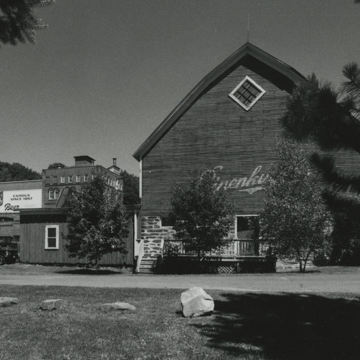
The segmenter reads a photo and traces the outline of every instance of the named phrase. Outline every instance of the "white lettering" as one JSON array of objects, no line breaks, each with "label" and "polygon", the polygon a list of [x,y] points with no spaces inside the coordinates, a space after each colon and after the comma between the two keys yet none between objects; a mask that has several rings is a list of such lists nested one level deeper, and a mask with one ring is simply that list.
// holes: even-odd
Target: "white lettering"
[{"label": "white lettering", "polygon": [[257,166],[250,176],[250,177],[235,178],[231,180],[222,180],[220,176],[216,173],[219,172],[225,167],[218,165],[220,166],[215,166],[212,170],[214,174],[214,179],[216,179],[217,184],[217,190],[223,187],[225,191],[229,189],[248,188],[246,189],[240,189],[237,191],[245,192],[249,192],[247,193],[251,194],[264,188],[261,186],[254,186],[257,185],[261,185],[266,181],[269,176],[268,174],[263,174],[259,175],[262,169],[262,166]]}]

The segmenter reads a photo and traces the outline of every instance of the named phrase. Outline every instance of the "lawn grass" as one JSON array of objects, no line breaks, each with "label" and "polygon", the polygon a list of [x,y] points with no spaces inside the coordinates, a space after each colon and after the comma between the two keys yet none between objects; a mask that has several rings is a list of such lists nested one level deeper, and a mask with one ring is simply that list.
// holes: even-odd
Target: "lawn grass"
[{"label": "lawn grass", "polygon": [[[88,288],[19,286],[1,285],[0,296],[19,297],[20,303],[8,308],[0,308],[0,359],[60,359],[64,360],[83,359],[239,359],[285,360],[298,359],[360,359],[360,296],[353,294],[319,294],[249,293],[221,291],[208,291],[215,301],[215,312],[212,316],[188,319],[182,317],[180,302],[181,290]],[[99,304],[123,300],[137,307],[136,312],[100,312]],[[42,301],[51,298],[61,298],[65,302],[62,309],[51,311],[42,311],[39,307]]]}]

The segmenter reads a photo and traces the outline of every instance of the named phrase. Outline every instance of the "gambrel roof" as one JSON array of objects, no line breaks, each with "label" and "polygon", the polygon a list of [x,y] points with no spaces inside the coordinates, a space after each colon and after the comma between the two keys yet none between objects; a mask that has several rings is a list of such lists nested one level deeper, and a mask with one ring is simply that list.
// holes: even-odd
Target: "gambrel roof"
[{"label": "gambrel roof", "polygon": [[248,42],[247,42],[200,81],[178,105],[153,132],[138,149],[133,155],[140,162],[147,154],[176,123],[187,110],[205,93],[240,65],[242,65],[267,78],[277,86],[290,94],[297,83],[304,79],[303,75],[288,65]]}]

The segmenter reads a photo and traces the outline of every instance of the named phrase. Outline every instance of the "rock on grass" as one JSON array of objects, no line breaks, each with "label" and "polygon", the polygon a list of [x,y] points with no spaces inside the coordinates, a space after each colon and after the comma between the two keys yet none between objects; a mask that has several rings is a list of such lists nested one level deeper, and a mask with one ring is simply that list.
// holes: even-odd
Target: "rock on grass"
[{"label": "rock on grass", "polygon": [[127,310],[134,311],[136,310],[135,306],[132,305],[128,303],[122,302],[117,302],[113,303],[108,303],[100,305],[100,310],[105,312],[114,311],[122,311]]},{"label": "rock on grass", "polygon": [[0,307],[8,307],[17,304],[19,302],[18,298],[4,297],[0,297]]}]

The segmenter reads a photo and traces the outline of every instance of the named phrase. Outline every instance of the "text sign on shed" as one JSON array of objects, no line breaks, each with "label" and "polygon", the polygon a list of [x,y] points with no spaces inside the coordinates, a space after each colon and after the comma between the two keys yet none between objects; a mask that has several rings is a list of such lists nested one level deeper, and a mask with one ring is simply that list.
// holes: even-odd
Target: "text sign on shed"
[{"label": "text sign on shed", "polygon": [[33,189],[31,190],[16,190],[0,191],[0,212],[11,212],[18,211],[21,209],[38,208],[42,208],[42,189]]}]

